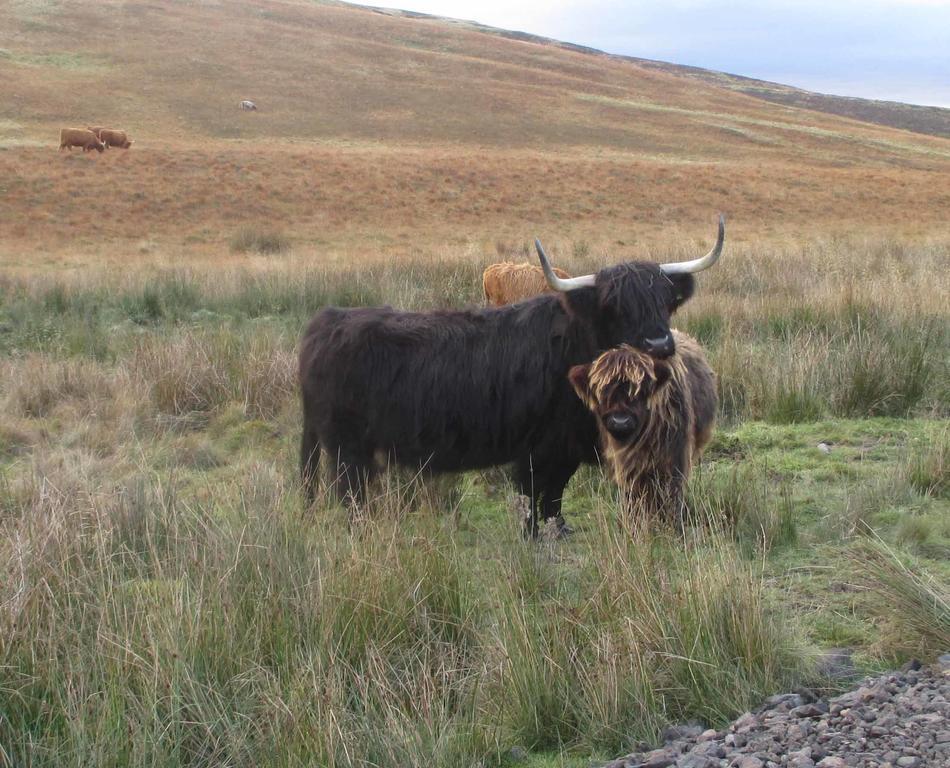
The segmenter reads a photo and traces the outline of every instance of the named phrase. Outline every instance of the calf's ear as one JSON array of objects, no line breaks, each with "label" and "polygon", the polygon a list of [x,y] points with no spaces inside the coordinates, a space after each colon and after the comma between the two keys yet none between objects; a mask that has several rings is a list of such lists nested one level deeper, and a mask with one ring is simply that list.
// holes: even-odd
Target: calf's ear
[{"label": "calf's ear", "polygon": [[568,373],[568,378],[574,390],[578,396],[589,408],[593,407],[590,390],[589,381],[590,364],[573,366]]}]

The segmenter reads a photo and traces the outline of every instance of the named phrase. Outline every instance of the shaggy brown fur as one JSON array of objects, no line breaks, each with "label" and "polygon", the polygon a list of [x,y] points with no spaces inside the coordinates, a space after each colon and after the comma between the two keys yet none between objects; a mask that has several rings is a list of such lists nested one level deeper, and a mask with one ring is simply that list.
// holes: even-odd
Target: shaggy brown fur
[{"label": "shaggy brown fur", "polygon": [[[489,265],[483,272],[483,287],[486,299],[490,305],[499,306],[510,304],[551,291],[547,284],[542,269],[537,265],[526,263],[503,262]],[[571,276],[563,270],[555,267],[553,272],[563,280]]]},{"label": "shaggy brown fur", "polygon": [[625,508],[632,513],[644,509],[648,514],[665,513],[678,516],[682,510],[684,484],[692,467],[711,437],[717,408],[716,378],[697,342],[687,335],[673,330],[677,353],[667,360],[657,360],[627,345],[611,349],[599,356],[592,364],[573,367],[568,376],[579,397],[595,415],[600,433],[602,451],[624,495]]}]

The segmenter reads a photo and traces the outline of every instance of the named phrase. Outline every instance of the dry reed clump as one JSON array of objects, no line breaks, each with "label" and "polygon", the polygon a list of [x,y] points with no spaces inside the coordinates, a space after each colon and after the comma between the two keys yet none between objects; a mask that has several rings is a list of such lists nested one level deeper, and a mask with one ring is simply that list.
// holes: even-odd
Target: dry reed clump
[{"label": "dry reed clump", "polygon": [[6,411],[20,416],[37,419],[47,417],[64,404],[68,402],[88,414],[103,406],[108,406],[115,396],[117,387],[112,373],[101,365],[85,359],[56,360],[44,355],[31,355],[23,360],[9,360],[3,363],[0,375],[0,394]]},{"label": "dry reed clump", "polygon": [[238,253],[254,252],[264,255],[278,254],[290,250],[291,244],[287,236],[277,231],[248,226],[241,229],[232,236],[229,242],[231,250]]},{"label": "dry reed clump", "polygon": [[248,417],[268,418],[276,415],[286,404],[295,387],[296,359],[279,334],[265,331],[243,334],[222,329],[207,331],[198,330],[181,333],[171,338],[145,337],[137,344],[125,365],[133,381],[145,391],[151,404],[161,415],[184,416],[196,412],[210,412],[230,402],[240,403]]}]

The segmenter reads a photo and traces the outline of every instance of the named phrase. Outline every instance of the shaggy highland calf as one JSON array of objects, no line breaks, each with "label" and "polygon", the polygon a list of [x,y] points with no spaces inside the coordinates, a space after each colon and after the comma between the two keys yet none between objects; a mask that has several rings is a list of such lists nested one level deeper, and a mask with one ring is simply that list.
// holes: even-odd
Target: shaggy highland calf
[{"label": "shaggy highland calf", "polygon": [[[483,272],[483,289],[488,305],[501,306],[515,303],[544,293],[553,292],[546,279],[543,271],[540,266],[524,263],[503,262],[489,265]],[[566,279],[571,276],[562,269],[553,268],[555,274],[558,278]]]},{"label": "shaggy highland calf", "polygon": [[622,492],[625,512],[678,520],[682,513],[684,485],[692,467],[711,437],[718,403],[716,378],[697,342],[687,335],[673,330],[677,354],[661,361],[625,345],[604,352],[592,363],[571,368],[569,378],[577,394],[596,418],[600,434],[601,450]]},{"label": "shaggy highland calf", "polygon": [[99,139],[92,131],[84,129],[64,128],[61,131],[61,137],[60,150],[67,149],[71,150],[74,147],[80,147],[85,152],[95,150],[101,153],[106,148]]},{"label": "shaggy highland calf", "polygon": [[307,327],[300,347],[299,370],[303,411],[301,474],[307,498],[313,501],[321,448],[335,464],[336,494],[360,504],[368,481],[378,469],[378,459],[432,472],[455,472],[512,463],[520,492],[531,499],[528,532],[536,536],[539,519],[552,520],[566,533],[561,511],[563,489],[581,463],[596,461],[598,433],[594,418],[575,396],[567,379],[571,367],[593,361],[602,350],[627,343],[662,359],[676,353],[668,320],[694,292],[694,274],[712,266],[722,253],[725,225],[720,217],[717,243],[708,254],[692,261],[663,265],[645,262],[622,263],[582,277],[563,279],[556,277],[539,242],[536,247],[548,284],[557,291],[508,306],[459,311],[405,312],[386,307],[320,309]]}]

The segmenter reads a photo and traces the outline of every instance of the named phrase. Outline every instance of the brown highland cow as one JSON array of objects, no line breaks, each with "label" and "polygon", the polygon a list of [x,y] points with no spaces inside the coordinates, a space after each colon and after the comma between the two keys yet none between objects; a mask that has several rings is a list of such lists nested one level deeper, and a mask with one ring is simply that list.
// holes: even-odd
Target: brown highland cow
[{"label": "brown highland cow", "polygon": [[105,128],[101,128],[98,135],[103,144],[107,147],[114,147],[126,149],[131,148],[132,141],[128,139],[127,135],[124,131]]},{"label": "brown highland cow", "polygon": [[105,147],[95,134],[92,131],[84,129],[64,128],[61,131],[61,136],[60,151],[67,148],[70,152],[73,147],[79,147],[85,152],[95,150],[101,153]]},{"label": "brown highland cow", "polygon": [[623,494],[625,511],[679,520],[683,509],[683,489],[693,463],[698,460],[712,433],[718,404],[716,378],[697,342],[688,335],[674,330],[676,353],[668,359],[658,360],[627,345],[623,345],[604,352],[590,364],[572,367],[569,378],[577,394],[596,417],[603,454]]},{"label": "brown highland cow", "polygon": [[[500,306],[515,303],[545,293],[554,291],[550,287],[540,266],[524,263],[503,262],[489,265],[483,272],[483,289],[489,305]],[[555,267],[553,271],[560,279],[567,279],[571,276],[563,270]]]}]

